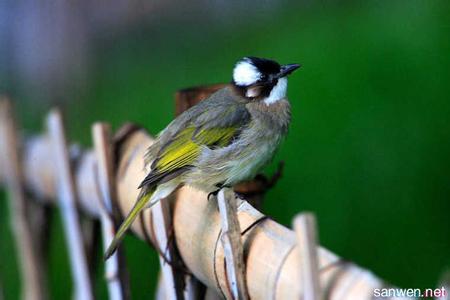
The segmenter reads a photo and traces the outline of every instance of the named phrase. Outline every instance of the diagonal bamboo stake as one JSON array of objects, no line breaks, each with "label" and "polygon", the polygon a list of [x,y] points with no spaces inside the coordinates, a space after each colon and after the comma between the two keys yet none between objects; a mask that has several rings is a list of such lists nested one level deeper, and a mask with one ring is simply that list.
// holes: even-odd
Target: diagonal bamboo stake
[{"label": "diagonal bamboo stake", "polygon": [[224,188],[219,191],[218,198],[218,205],[221,217],[222,231],[221,241],[224,249],[227,277],[230,287],[232,299],[241,300],[246,300],[248,297],[245,280],[245,268],[243,256],[243,249],[241,241],[241,232],[238,219],[237,218],[237,204],[233,190],[228,188]]},{"label": "diagonal bamboo stake", "polygon": [[32,297],[39,300],[42,297],[41,290],[39,263],[39,259],[33,245],[33,235],[30,223],[27,217],[29,209],[24,190],[23,183],[23,176],[22,167],[19,156],[18,141],[17,133],[13,114],[11,104],[5,97],[0,100],[0,136],[3,140],[1,147],[4,164],[5,178],[9,199],[9,203],[11,223],[10,226],[15,236],[17,249],[19,252],[19,257],[21,264],[21,270],[23,279],[22,294],[22,298]]},{"label": "diagonal bamboo stake", "polygon": [[[253,226],[263,215],[244,201],[238,207],[238,218],[242,232],[246,232],[242,237],[247,271],[246,280],[250,299],[297,299],[302,293],[300,273],[298,269],[299,261],[296,248],[297,243],[295,233],[272,220],[268,219]],[[226,288],[227,282],[222,248],[217,246],[220,239],[220,217],[217,211],[217,207],[212,201],[208,201],[205,193],[188,187],[184,187],[176,191],[173,218],[177,246],[184,263],[195,276],[210,288],[219,293]],[[348,299],[370,299],[373,295],[373,289],[384,286],[384,282],[369,272],[351,263],[341,264],[338,256],[319,246],[318,253],[321,283],[328,299],[338,299],[343,295]],[[138,193],[136,187],[145,176],[142,158],[146,149],[154,140],[143,130],[135,130],[122,138],[121,146],[117,149],[118,168],[116,181],[118,189],[118,203],[122,216],[132,208]],[[52,167],[53,158],[49,141],[46,136],[37,136],[24,145],[24,167],[27,171],[25,182],[28,190],[48,201],[54,202],[56,191],[54,184],[55,171]],[[85,214],[94,218],[98,217],[94,191],[98,189],[95,178],[95,158],[91,151],[86,151],[79,161],[75,176],[75,181],[79,194],[79,206]],[[146,236],[140,223],[136,221],[131,230],[142,239]],[[143,224],[149,225],[152,221],[150,210],[143,212]],[[0,174],[0,179],[5,178],[5,174]],[[154,244],[154,235],[149,237]]]},{"label": "diagonal bamboo stake", "polygon": [[51,140],[52,160],[55,164],[54,173],[57,180],[59,204],[62,212],[64,228],[72,271],[75,287],[74,295],[75,299],[84,300],[93,299],[93,293],[84,245],[78,213],[76,206],[76,192],[73,175],[68,152],[61,113],[57,110],[53,110],[49,115],[47,119],[47,128]]},{"label": "diagonal bamboo stake", "polygon": [[316,221],[314,215],[311,213],[301,213],[294,218],[293,225],[297,236],[298,244],[298,254],[301,262],[301,273],[303,281],[303,300],[320,300],[322,299],[320,287],[317,251],[317,240]]},{"label": "diagonal bamboo stake", "polygon": [[156,292],[154,300],[167,300],[166,294],[165,291],[165,287],[162,276],[161,271],[158,276]]},{"label": "diagonal bamboo stake", "polygon": [[[172,220],[171,219],[169,203],[166,199],[162,199],[153,207],[151,211],[153,215],[153,225],[157,246],[162,252],[159,256],[159,260],[162,272],[162,281],[164,285],[164,293],[168,299],[184,299],[183,289],[184,275],[176,270],[174,266],[174,263],[177,259],[169,240],[169,232]],[[172,263],[170,264],[166,263],[166,259]],[[162,257],[163,254],[165,258]]]},{"label": "diagonal bamboo stake", "polygon": [[23,167],[19,155],[19,143],[13,114],[11,104],[7,99],[0,99],[0,137],[4,141],[0,142],[4,165],[5,179],[8,189],[11,223],[11,227],[14,233],[21,268],[22,282],[22,299],[45,299],[47,295],[45,286],[44,269],[42,265],[42,256],[38,253],[40,249],[37,247],[37,241],[33,241],[33,229],[30,221],[28,217],[30,207],[25,195],[24,186]]},{"label": "diagonal bamboo stake", "polygon": [[186,285],[184,293],[184,298],[187,300],[197,300],[201,299],[204,300],[205,295],[206,291],[206,287],[196,278],[192,275],[186,275],[185,277]]},{"label": "diagonal bamboo stake", "polygon": [[[185,285],[186,285],[184,289],[183,294],[185,300],[206,300],[205,297],[206,291],[206,287],[192,275],[185,275]],[[166,289],[163,277],[160,271],[158,278],[157,286],[155,295],[155,299],[160,300],[164,300],[171,299],[166,296]],[[221,298],[216,298],[219,299]]]},{"label": "diagonal bamboo stake", "polygon": [[[113,239],[115,234],[115,226],[113,208],[115,202],[117,198],[114,176],[113,157],[111,132],[110,125],[103,123],[95,123],[92,128],[92,132],[95,152],[97,161],[99,184],[103,201],[98,204],[100,212],[100,216],[104,249],[106,249]],[[108,285],[109,299],[117,300],[126,299],[130,297],[125,265],[120,262],[123,258],[121,250],[115,252],[112,257],[105,262],[105,276]]]}]

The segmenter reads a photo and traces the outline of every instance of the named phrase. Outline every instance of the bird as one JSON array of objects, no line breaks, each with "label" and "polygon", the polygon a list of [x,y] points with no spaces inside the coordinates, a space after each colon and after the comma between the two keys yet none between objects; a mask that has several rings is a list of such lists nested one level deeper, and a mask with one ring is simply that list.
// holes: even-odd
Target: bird
[{"label": "bird", "polygon": [[271,160],[281,142],[287,133],[291,117],[290,103],[287,98],[287,76],[300,67],[299,63],[281,65],[274,60],[249,56],[238,60],[233,68],[231,84],[221,89],[181,114],[158,134],[153,144],[149,146],[144,156],[145,168],[149,172],[139,186],[140,191],[135,204],[122,223],[105,253],[105,259],[109,258],[116,250],[130,226],[143,209],[150,208],[162,199],[167,198],[179,185],[189,185],[210,194],[217,193],[222,187],[231,187],[240,182],[251,179]]}]

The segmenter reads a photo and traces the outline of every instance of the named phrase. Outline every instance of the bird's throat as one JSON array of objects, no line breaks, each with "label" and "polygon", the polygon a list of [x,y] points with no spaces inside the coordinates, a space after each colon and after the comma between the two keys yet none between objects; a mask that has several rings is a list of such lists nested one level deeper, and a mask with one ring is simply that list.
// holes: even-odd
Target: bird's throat
[{"label": "bird's throat", "polygon": [[287,78],[280,78],[277,83],[272,89],[268,97],[266,97],[263,101],[266,105],[270,105],[273,104],[286,97],[287,87]]}]

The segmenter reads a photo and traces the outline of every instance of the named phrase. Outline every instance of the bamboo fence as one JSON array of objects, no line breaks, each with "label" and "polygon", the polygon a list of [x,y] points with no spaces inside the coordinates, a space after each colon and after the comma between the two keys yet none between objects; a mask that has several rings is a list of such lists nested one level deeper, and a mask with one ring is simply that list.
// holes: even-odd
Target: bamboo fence
[{"label": "bamboo fence", "polygon": [[[385,287],[385,283],[368,271],[340,258],[328,250],[317,245],[317,233],[313,214],[301,214],[292,222],[295,232],[266,217],[254,207],[259,205],[262,193],[271,183],[264,179],[247,183],[236,188],[253,200],[248,202],[234,196],[230,190],[221,190],[217,201],[208,201],[206,193],[187,186],[181,187],[157,208],[144,211],[131,227],[133,234],[153,245],[160,254],[162,270],[158,286],[157,299],[334,299],[373,299],[373,289]],[[38,252],[30,250],[31,237],[40,227],[29,226],[29,216],[23,212],[29,202],[58,206],[63,213],[69,245],[75,246],[70,251],[75,288],[74,297],[78,299],[90,299],[93,295],[86,262],[85,239],[78,223],[80,212],[87,218],[101,220],[104,245],[108,244],[121,220],[132,207],[138,194],[137,187],[146,174],[143,163],[144,153],[153,140],[146,130],[131,124],[124,125],[112,138],[107,124],[95,124],[93,128],[94,150],[87,149],[74,151],[66,144],[61,113],[52,111],[47,120],[47,131],[41,135],[25,138],[18,137],[10,107],[4,99],[0,105],[1,134],[0,139],[0,182],[7,185],[10,196],[12,226],[16,231],[17,247],[21,250],[22,271],[24,283],[22,298],[31,299],[46,298],[40,273],[42,263]],[[129,299],[126,270],[120,250],[107,262],[105,274],[111,299]],[[223,85],[217,85],[208,88],[182,90],[176,96],[178,114]],[[169,243],[177,246],[165,248]]]}]

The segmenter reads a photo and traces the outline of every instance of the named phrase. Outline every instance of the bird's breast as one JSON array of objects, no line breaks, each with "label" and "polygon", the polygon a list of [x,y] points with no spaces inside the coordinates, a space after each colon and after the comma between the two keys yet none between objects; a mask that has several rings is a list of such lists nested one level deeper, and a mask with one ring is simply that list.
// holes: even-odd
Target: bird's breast
[{"label": "bird's breast", "polygon": [[206,190],[206,187],[213,187],[217,184],[234,185],[242,181],[253,178],[271,159],[274,155],[279,145],[286,133],[290,118],[289,107],[289,103],[284,100],[276,104],[278,107],[268,107],[264,103],[259,107],[247,107],[251,115],[251,120],[234,141],[228,146],[223,148],[211,149],[204,147],[195,169],[188,176],[187,182]]},{"label": "bird's breast", "polygon": [[245,129],[241,133],[237,139],[229,146],[218,151],[216,150],[210,151],[213,153],[211,157],[217,156],[210,161],[210,166],[215,169],[210,174],[217,174],[221,181],[227,185],[233,185],[242,181],[250,179],[254,177],[260,169],[270,161],[284,136],[284,132],[278,127],[269,126],[268,122],[253,119]]}]

